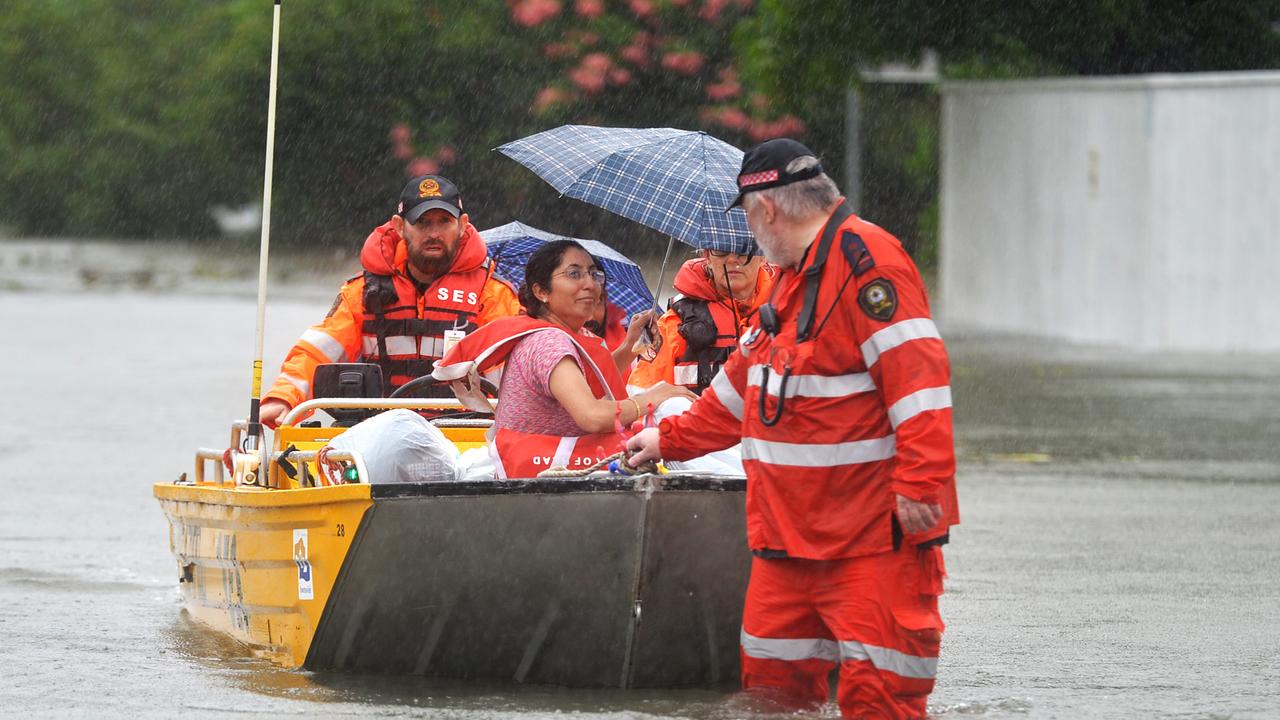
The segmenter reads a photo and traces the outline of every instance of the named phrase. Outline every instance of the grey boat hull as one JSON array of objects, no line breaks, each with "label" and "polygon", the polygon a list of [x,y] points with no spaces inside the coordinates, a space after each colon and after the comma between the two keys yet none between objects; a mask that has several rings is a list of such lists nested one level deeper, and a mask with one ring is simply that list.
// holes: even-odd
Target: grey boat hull
[{"label": "grey boat hull", "polygon": [[488,483],[423,483],[372,487],[374,501],[349,552],[308,653],[305,668],[313,670],[355,670],[591,687],[716,687],[737,680],[738,637],[751,557],[745,544],[744,479],[668,475],[631,478],[522,480]]}]

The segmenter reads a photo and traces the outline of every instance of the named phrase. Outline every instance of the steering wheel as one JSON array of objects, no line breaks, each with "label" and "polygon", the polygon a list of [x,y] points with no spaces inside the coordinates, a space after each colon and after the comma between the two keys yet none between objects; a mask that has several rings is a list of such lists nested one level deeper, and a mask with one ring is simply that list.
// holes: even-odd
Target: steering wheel
[{"label": "steering wheel", "polygon": [[[388,395],[388,399],[410,397],[413,392],[435,385],[448,383],[446,381],[438,380],[429,374],[414,379],[402,385]],[[489,396],[496,398],[498,394],[498,387],[486,378],[479,378],[480,389]]]},{"label": "steering wheel", "polygon": [[[448,381],[438,380],[430,375],[424,375],[409,381],[395,390],[389,395],[387,399],[411,397],[413,392],[436,385],[444,384]],[[432,410],[432,417],[445,417],[457,419],[478,418],[490,417],[492,413],[483,413],[465,408]],[[498,387],[488,379],[479,378],[479,387],[487,396],[496,398],[498,394]]]}]

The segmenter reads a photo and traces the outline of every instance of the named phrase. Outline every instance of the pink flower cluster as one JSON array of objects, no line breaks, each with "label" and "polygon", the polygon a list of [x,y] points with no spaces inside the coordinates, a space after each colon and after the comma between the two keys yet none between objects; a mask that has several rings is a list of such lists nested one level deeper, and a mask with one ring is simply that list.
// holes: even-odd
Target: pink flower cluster
[{"label": "pink flower cluster", "polygon": [[[560,15],[563,5],[570,5],[578,27],[566,31],[559,40],[543,46],[543,55],[547,60],[573,62],[563,79],[539,90],[530,108],[537,113],[545,113],[633,82],[636,74],[651,71],[656,63],[665,72],[696,78],[709,69],[707,55],[687,46],[684,40],[665,34],[659,8],[683,8],[710,25],[723,20],[731,7],[747,11],[754,3],[750,0],[611,0],[627,8],[643,28],[634,32],[629,43],[619,48],[602,47],[600,35],[589,27],[608,13],[608,0],[508,0],[514,22],[524,27],[536,27]],[[705,124],[719,126],[757,141],[780,136],[801,136],[807,131],[804,121],[792,115],[773,116],[768,97],[757,92],[743,99],[743,88],[735,67],[720,68],[715,80],[704,85],[705,97],[714,104],[701,110],[700,117]],[[396,144],[397,152],[413,153],[407,143]],[[429,157],[415,160],[435,161],[440,159]]]},{"label": "pink flower cluster", "polygon": [[722,70],[719,75],[719,82],[705,86],[705,91],[708,98],[713,101],[719,102],[738,97],[741,93],[741,85],[739,84],[736,70],[731,67]]},{"label": "pink flower cluster", "polygon": [[405,172],[408,177],[427,174],[437,174],[443,166],[453,164],[457,159],[456,149],[449,145],[442,145],[431,155],[415,155],[412,139],[412,130],[407,123],[400,122],[392,125],[388,134],[392,147],[392,155],[397,159],[405,162]]},{"label": "pink flower cluster", "polygon": [[681,74],[691,76],[698,74],[704,65],[705,57],[696,50],[667,52],[662,56],[662,68]]},{"label": "pink flower cluster", "polygon": [[799,118],[792,115],[785,115],[772,120],[753,118],[741,109],[733,106],[718,106],[704,109],[700,114],[702,121],[710,125],[718,125],[733,131],[743,133],[754,142],[758,142],[777,137],[796,137],[803,136],[807,130],[806,124]]},{"label": "pink flower cluster", "polygon": [[575,12],[579,15],[590,20],[601,16],[605,10],[603,0],[575,0]]},{"label": "pink flower cluster", "polygon": [[628,0],[629,7],[636,16],[642,18],[646,18],[654,14],[655,10],[655,3],[651,0]]},{"label": "pink flower cluster", "polygon": [[559,14],[562,7],[560,0],[508,0],[513,20],[519,25],[526,27],[536,27]]},{"label": "pink flower cluster", "polygon": [[620,57],[638,68],[647,68],[651,63],[654,40],[648,32],[640,31],[634,34],[631,43],[623,47],[619,52]]},{"label": "pink flower cluster", "polygon": [[600,52],[593,52],[584,56],[578,66],[569,71],[568,75],[571,82],[587,94],[595,94],[603,90],[608,84],[623,85],[631,81],[631,76],[630,72],[615,65],[612,58],[606,53]]}]

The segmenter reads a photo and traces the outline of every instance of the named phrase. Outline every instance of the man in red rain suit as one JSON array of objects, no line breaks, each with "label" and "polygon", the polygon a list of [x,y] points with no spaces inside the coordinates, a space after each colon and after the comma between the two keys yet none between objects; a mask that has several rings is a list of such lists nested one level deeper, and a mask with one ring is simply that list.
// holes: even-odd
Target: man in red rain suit
[{"label": "man in red rain suit", "polygon": [[742,680],[748,691],[791,706],[812,707],[827,701],[829,670],[839,665],[838,703],[846,718],[924,718],[934,682],[943,623],[936,607],[944,576],[941,549],[958,520],[948,357],[931,316],[919,272],[899,242],[886,231],[854,215],[811,151],[796,141],[783,138],[763,142],[744,155],[737,199],[766,258],[781,268],[771,298],[693,409],[638,434],[629,443],[633,465],[650,458],[687,459],[740,442],[748,481],[746,503],[748,543],[754,556],[741,633]]}]

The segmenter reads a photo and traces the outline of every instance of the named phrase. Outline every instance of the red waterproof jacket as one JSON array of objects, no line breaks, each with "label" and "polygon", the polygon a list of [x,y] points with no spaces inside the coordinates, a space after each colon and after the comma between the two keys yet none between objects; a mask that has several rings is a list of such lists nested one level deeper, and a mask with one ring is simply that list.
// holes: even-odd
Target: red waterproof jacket
[{"label": "red waterproof jacket", "polygon": [[851,214],[840,226],[821,272],[810,338],[797,342],[797,327],[807,285],[803,272],[814,264],[818,240],[811,245],[800,270],[782,269],[772,301],[781,323],[776,337],[762,331],[759,316],[710,386],[687,413],[661,421],[661,451],[667,459],[684,460],[741,442],[748,483],[746,511],[749,546],[752,550],[810,559],[848,558],[891,550],[897,495],[943,505],[944,517],[933,529],[906,539],[915,544],[942,537],[958,521],[948,357],[931,315],[919,273],[900,243],[884,230]]}]

